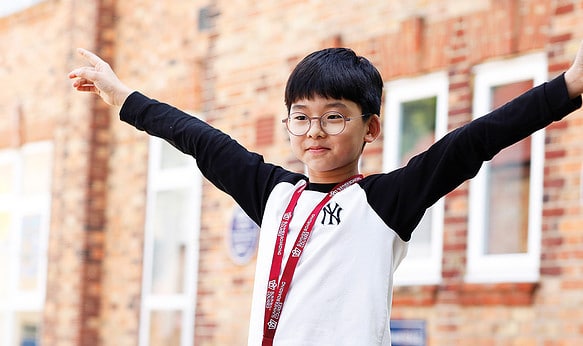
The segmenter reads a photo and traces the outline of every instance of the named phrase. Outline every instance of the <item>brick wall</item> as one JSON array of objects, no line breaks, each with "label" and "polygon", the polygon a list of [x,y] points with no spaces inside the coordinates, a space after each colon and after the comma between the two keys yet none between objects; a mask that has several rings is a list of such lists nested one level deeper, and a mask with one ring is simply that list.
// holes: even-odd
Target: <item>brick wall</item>
[{"label": "brick wall", "polygon": [[[373,60],[386,80],[446,69],[449,75],[449,129],[470,121],[472,109],[472,65],[542,50],[548,53],[550,77],[567,68],[583,36],[583,3],[579,1],[461,1],[448,0],[415,2],[399,1],[319,1],[227,1],[175,0],[168,2],[149,0],[47,0],[24,11],[0,19],[0,41],[5,48],[0,56],[0,83],[11,86],[0,93],[0,150],[44,138],[54,142],[53,198],[43,342],[47,345],[137,345],[141,291],[141,270],[147,177],[148,137],[117,120],[118,109],[106,107],[92,95],[79,95],[71,90],[66,73],[83,62],[74,54],[74,47],[87,47],[104,55],[125,82],[151,96],[200,115],[270,161],[300,171],[304,168],[289,152],[287,136],[279,120],[284,117],[283,91],[289,71],[306,53],[328,46],[348,46]],[[541,280],[536,285],[512,284],[480,285],[464,283],[467,240],[468,188],[466,183],[446,197],[442,281],[441,285],[395,289],[393,317],[428,320],[429,345],[575,345],[583,336],[583,294],[583,214],[581,210],[580,183],[583,151],[581,145],[582,115],[578,113],[546,130]],[[234,202],[205,181],[203,190],[195,345],[240,345],[246,342],[254,264],[236,265],[228,258],[225,239]],[[383,137],[366,148],[362,164],[364,174],[381,171]],[[210,28],[199,29],[199,10],[204,7],[215,14]]]},{"label": "brick wall", "polygon": [[[278,130],[273,139],[276,145],[265,148],[253,141],[253,122],[265,124],[271,112],[275,122],[282,111],[281,94],[287,75],[295,63],[309,51],[332,45],[346,45],[371,58],[381,70],[385,80],[447,69],[450,78],[449,127],[454,128],[470,121],[472,108],[472,66],[492,59],[507,58],[543,49],[549,51],[549,73],[552,77],[566,68],[578,44],[579,33],[563,29],[571,26],[582,5],[553,3],[546,1],[524,1],[520,2],[482,1],[462,5],[458,2],[432,1],[420,9],[404,4],[371,3],[356,9],[351,1],[328,4],[288,3],[257,8],[252,5],[221,7],[211,64],[215,92],[208,117],[215,125],[232,134],[250,148],[260,150],[268,160],[290,165],[301,170],[277,143],[285,143],[285,134]],[[538,285],[524,284],[474,285],[464,284],[467,238],[468,190],[465,184],[446,198],[446,224],[444,237],[443,282],[440,286],[397,289],[395,297],[394,317],[428,319],[431,344],[441,345],[478,343],[486,345],[515,342],[527,344],[557,341],[561,334],[565,343],[574,342],[580,335],[580,327],[570,331],[536,333],[550,309],[557,317],[578,299],[574,298],[561,309],[538,303],[541,297],[561,297],[564,292],[545,275]],[[547,170],[545,174],[545,219],[554,226],[545,224],[542,274],[560,275],[567,262],[577,261],[578,255],[561,247],[575,248],[580,244],[581,224],[578,194],[580,159],[576,137],[567,145],[564,130],[577,131],[581,115],[573,115],[567,122],[552,126],[547,133]],[[227,318],[205,314],[204,309],[199,309],[199,321],[212,328],[216,336],[205,344],[221,344],[239,325]],[[234,289],[227,280],[209,270],[201,274],[220,285],[214,292],[215,299],[203,299],[215,310],[220,306],[232,307],[235,302],[227,299]],[[382,140],[365,151],[363,170],[367,173],[380,171]],[[571,233],[569,241],[553,236],[566,221]],[[217,269],[229,268],[228,262],[214,251],[212,257]],[[556,150],[550,144],[553,137],[563,139]],[[570,162],[548,172],[561,158]],[[580,263],[568,270],[580,275]],[[577,287],[577,280],[572,279],[567,286]],[[222,241],[222,234],[216,233],[216,243]],[[217,225],[215,229],[222,231],[226,225]],[[570,179],[558,177],[570,172]],[[567,258],[551,267],[560,257]],[[553,190],[559,195],[551,201]],[[271,77],[268,85],[264,76]]]},{"label": "brick wall", "polygon": [[95,27],[76,20],[85,17],[93,18],[95,9],[91,2],[47,1],[16,14],[0,19],[0,39],[3,48],[0,77],[3,86],[0,98],[1,149],[11,145],[8,140],[15,135],[13,124],[16,110],[20,121],[21,144],[42,140],[52,140],[54,147],[53,175],[51,210],[51,236],[49,243],[47,283],[43,338],[46,344],[73,345],[80,344],[83,299],[80,293],[83,286],[82,274],[84,270],[87,217],[89,169],[87,139],[90,134],[89,122],[92,115],[90,107],[82,97],[73,98],[66,76],[73,60],[70,47],[78,44],[79,40],[88,41],[86,37],[92,37]]},{"label": "brick wall", "polygon": [[[198,33],[198,10],[207,2],[187,0],[160,1],[150,0],[115,1],[115,19],[112,34],[115,39],[115,49],[112,53],[112,61],[119,76],[126,84],[151,96],[195,113],[202,112],[200,92],[203,68],[207,51],[207,33]],[[118,107],[110,110],[111,124],[111,144],[109,148],[109,172],[107,190],[107,230],[105,238],[103,270],[101,316],[99,323],[101,345],[136,345],[138,338],[141,293],[143,237],[145,225],[146,193],[148,161],[148,139],[147,135],[118,120]]]}]

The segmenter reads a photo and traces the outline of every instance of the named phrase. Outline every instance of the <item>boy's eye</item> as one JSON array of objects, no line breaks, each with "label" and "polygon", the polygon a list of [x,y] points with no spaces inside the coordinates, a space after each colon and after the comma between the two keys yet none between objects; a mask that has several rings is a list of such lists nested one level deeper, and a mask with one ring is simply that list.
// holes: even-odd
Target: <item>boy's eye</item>
[{"label": "boy's eye", "polygon": [[342,120],[343,118],[342,114],[338,113],[328,113],[325,115],[325,119],[327,120],[334,121]]},{"label": "boy's eye", "polygon": [[308,119],[307,115],[300,113],[294,113],[290,115],[291,120],[296,121],[307,121]]}]

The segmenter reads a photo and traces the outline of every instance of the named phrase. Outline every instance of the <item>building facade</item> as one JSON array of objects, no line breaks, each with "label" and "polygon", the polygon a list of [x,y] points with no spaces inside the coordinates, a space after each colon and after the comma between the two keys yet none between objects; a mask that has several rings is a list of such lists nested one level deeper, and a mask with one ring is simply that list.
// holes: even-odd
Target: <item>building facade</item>
[{"label": "building facade", "polygon": [[[0,4],[0,242],[0,345],[246,345],[257,229],[246,221],[232,200],[201,177],[192,159],[118,120],[118,108],[109,107],[93,95],[81,95],[72,89],[66,73],[84,63],[74,51],[78,46],[92,50],[107,60],[126,84],[208,121],[269,161],[302,172],[303,166],[292,156],[281,120],[287,114],[282,100],[286,79],[297,62],[313,50],[344,45],[369,58],[380,69],[385,85],[382,115],[383,136],[365,149],[361,165],[364,174],[393,169],[449,131],[485,113],[535,85],[554,78],[568,68],[583,38],[583,1],[517,0],[338,1],[104,0],[19,0]],[[576,113],[506,150],[485,165],[478,176],[446,196],[429,210],[412,239],[409,255],[396,274],[392,317],[395,322],[419,322],[428,345],[579,345],[583,337],[583,176],[582,113]]]}]

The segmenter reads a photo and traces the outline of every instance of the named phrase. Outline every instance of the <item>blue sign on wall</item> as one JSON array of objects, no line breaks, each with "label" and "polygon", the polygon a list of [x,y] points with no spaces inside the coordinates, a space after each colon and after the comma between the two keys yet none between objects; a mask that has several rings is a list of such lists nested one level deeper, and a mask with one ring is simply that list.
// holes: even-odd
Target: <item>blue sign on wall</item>
[{"label": "blue sign on wall", "polygon": [[258,243],[259,232],[259,228],[245,213],[239,206],[236,206],[232,214],[231,225],[227,240],[231,259],[236,263],[242,265],[248,263],[251,258],[255,255]]},{"label": "blue sign on wall", "polygon": [[392,346],[426,346],[426,322],[423,320],[390,320],[391,340]]}]

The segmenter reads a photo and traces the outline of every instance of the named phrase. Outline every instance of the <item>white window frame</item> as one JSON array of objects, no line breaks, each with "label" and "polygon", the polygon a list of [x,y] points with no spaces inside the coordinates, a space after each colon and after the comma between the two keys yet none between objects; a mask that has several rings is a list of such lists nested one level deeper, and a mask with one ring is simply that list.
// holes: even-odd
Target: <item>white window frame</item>
[{"label": "white window frame", "polygon": [[[169,144],[159,138],[151,137],[150,141],[146,223],[144,239],[144,252],[142,294],[142,307],[140,315],[139,346],[146,346],[150,344],[150,316],[153,311],[174,311],[181,312],[182,329],[180,344],[184,346],[191,346],[194,342],[195,314],[197,291],[199,244],[202,186],[202,179],[194,160],[190,160],[190,164],[181,167],[161,170],[158,166],[162,153],[162,146]],[[184,292],[180,294],[151,294],[154,237],[153,222],[155,199],[158,191],[184,189],[190,192],[192,206],[188,208],[192,213],[184,216],[189,218],[192,225],[191,241],[187,246],[185,260]]]},{"label": "white window frame", "polygon": [[[543,185],[544,165],[544,150],[545,133],[543,129],[538,131],[531,136],[531,157],[528,217],[528,248],[527,253],[515,254],[482,254],[486,247],[485,240],[486,209],[484,205],[488,191],[487,182],[490,166],[487,161],[476,177],[470,181],[469,208],[469,222],[466,282],[477,283],[514,282],[535,282],[539,279],[541,242]],[[536,53],[512,59],[485,63],[474,67],[475,79],[475,87],[473,101],[473,119],[491,112],[491,87],[508,84],[526,80],[532,80],[534,86],[541,84],[547,80],[547,57],[545,53]]]},{"label": "white window frame", "polygon": [[[436,117],[435,140],[439,139],[447,133],[447,122],[449,85],[447,72],[442,71],[416,77],[400,79],[386,83],[385,88],[385,121],[384,125],[385,139],[383,153],[383,170],[387,172],[399,167],[399,144],[401,135],[400,130],[401,126],[400,108],[402,103],[432,97],[437,97],[436,108]],[[394,276],[394,283],[401,286],[410,285],[424,285],[439,284],[442,280],[441,272],[442,266],[444,214],[444,203],[442,198],[431,207],[432,213],[431,255],[423,258],[408,256],[402,261]],[[416,246],[410,242],[409,247]]]},{"label": "white window frame", "polygon": [[[9,232],[12,239],[9,258],[9,276],[1,279],[9,281],[7,300],[0,299],[0,318],[0,322],[5,322],[0,327],[1,332],[0,345],[11,345],[16,343],[14,332],[16,320],[15,315],[20,312],[36,312],[41,313],[41,319],[45,303],[48,256],[48,244],[50,225],[50,216],[51,186],[47,189],[46,193],[30,198],[25,198],[22,193],[23,179],[23,167],[25,155],[40,153],[51,155],[53,147],[52,143],[47,141],[26,144],[17,149],[0,150],[0,162],[12,164],[15,169],[12,184],[15,188],[7,198],[0,198],[0,210],[9,213],[12,217]],[[40,252],[38,287],[34,292],[21,292],[18,288],[20,268],[20,252],[22,239],[20,234],[23,218],[30,211],[38,212],[41,216],[39,246]],[[49,174],[49,183],[52,178],[52,159],[48,168]]]}]

